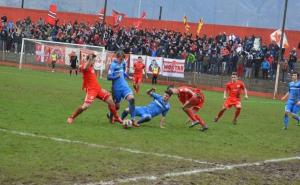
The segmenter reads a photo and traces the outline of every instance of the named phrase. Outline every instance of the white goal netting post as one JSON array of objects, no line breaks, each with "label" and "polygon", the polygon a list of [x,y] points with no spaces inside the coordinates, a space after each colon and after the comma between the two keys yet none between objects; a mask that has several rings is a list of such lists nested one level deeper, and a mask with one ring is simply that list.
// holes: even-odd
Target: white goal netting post
[{"label": "white goal netting post", "polygon": [[76,55],[78,60],[78,64],[86,59],[86,55],[93,53],[97,55],[97,58],[95,66],[97,66],[101,73],[101,78],[104,68],[104,60],[106,59],[106,55],[105,48],[100,46],[84,45],[68,43],[50,41],[31,39],[23,38],[21,47],[21,51],[19,65],[19,69],[22,69],[22,65],[31,65],[43,67],[51,69],[51,63],[53,59],[53,54],[56,59],[56,64],[55,64],[57,68],[65,68],[70,66],[70,55]]}]

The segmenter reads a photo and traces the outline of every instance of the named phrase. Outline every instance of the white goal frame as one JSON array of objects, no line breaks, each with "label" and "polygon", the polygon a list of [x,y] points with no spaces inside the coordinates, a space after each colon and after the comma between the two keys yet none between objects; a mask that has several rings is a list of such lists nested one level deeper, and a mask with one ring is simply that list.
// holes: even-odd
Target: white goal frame
[{"label": "white goal frame", "polygon": [[[30,41],[34,43],[38,42],[43,43],[47,43],[61,45],[70,46],[74,46],[78,48],[93,48],[93,49],[101,51],[101,66],[105,65],[104,64],[105,56],[106,56],[106,52],[105,47],[101,46],[86,45],[78,44],[69,43],[63,42],[57,42],[53,41],[41,40],[35,39],[23,38],[22,41],[20,57],[19,64],[19,69],[22,69],[24,54],[24,45],[25,41]],[[102,66],[101,70],[101,74],[100,75],[102,79],[103,70],[104,70]]]}]

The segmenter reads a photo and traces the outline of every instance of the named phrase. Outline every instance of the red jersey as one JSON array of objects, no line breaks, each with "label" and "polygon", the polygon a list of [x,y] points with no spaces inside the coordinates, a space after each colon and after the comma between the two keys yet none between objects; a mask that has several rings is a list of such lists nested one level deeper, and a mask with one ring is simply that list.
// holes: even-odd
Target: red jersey
[{"label": "red jersey", "polygon": [[226,90],[228,94],[228,98],[231,99],[238,99],[238,100],[240,99],[240,95],[245,88],[245,86],[243,82],[239,80],[236,81],[238,82],[232,82],[232,81],[227,83],[226,86]]},{"label": "red jersey", "polygon": [[142,62],[138,62],[140,61],[134,63],[134,76],[142,76],[143,75],[143,71],[145,67],[144,63]]},{"label": "red jersey", "polygon": [[199,88],[195,88],[184,86],[178,88],[179,91],[178,95],[179,101],[183,104],[184,104],[193,97],[194,94],[197,94],[203,102],[204,100],[204,96],[200,89]]},{"label": "red jersey", "polygon": [[96,90],[101,89],[101,88],[97,80],[97,78],[95,74],[95,72],[93,68],[93,66],[90,66],[89,68],[85,70],[81,69],[81,70],[83,74],[83,88],[88,89],[92,89]]}]

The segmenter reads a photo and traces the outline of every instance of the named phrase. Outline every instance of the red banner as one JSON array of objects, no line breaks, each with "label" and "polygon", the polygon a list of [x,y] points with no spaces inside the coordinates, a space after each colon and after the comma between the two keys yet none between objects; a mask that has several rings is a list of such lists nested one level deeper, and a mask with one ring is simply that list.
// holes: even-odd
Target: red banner
[{"label": "red banner", "polygon": [[113,9],[112,16],[114,19],[114,27],[118,27],[125,16],[125,14],[118,12],[114,10]]},{"label": "red banner", "polygon": [[57,18],[57,6],[55,4],[51,4],[49,8],[47,22],[52,25],[55,25],[55,22]]}]

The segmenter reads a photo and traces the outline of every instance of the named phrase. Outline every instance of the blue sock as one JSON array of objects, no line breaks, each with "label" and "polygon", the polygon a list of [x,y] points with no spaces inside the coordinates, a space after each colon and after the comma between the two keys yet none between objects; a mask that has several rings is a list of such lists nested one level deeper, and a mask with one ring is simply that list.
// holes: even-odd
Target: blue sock
[{"label": "blue sock", "polygon": [[128,113],[128,111],[124,110],[121,116],[121,118],[122,120],[127,117]]},{"label": "blue sock", "polygon": [[284,119],[284,125],[286,129],[288,126],[289,119],[287,114],[286,116],[285,114]]},{"label": "blue sock", "polygon": [[131,118],[131,120],[134,120],[135,118],[135,104],[134,99],[130,99],[132,100],[129,100],[129,111]]}]

